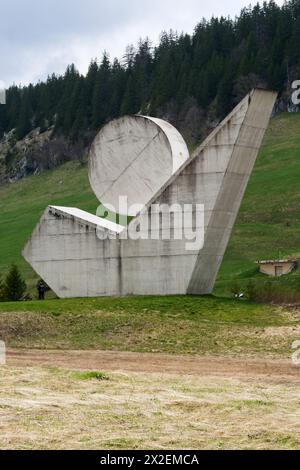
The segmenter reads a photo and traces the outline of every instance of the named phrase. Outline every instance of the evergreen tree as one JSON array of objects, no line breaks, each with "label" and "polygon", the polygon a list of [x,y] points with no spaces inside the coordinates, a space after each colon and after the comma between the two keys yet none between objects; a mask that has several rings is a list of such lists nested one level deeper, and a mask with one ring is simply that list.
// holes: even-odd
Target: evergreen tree
[{"label": "evergreen tree", "polygon": [[232,99],[232,92],[234,80],[233,77],[233,72],[232,67],[229,66],[223,75],[222,80],[219,85],[218,89],[217,100],[217,113],[220,118],[222,118],[226,116],[230,110]]},{"label": "evergreen tree", "polygon": [[26,291],[26,284],[21,275],[17,266],[13,265],[10,270],[5,280],[3,288],[3,298],[8,301],[18,301],[22,299]]},{"label": "evergreen tree", "polygon": [[126,88],[126,76],[127,78],[126,72],[117,59],[115,59],[112,67],[111,78],[112,95],[111,98],[111,118],[115,118],[121,115],[121,106],[125,92]]},{"label": "evergreen tree", "polygon": [[150,92],[150,87],[152,72],[152,65],[151,44],[148,38],[144,40],[140,40],[136,54],[134,60],[133,67],[134,68],[130,69],[133,82],[134,82],[134,96],[133,103],[135,100],[135,104],[133,104],[133,108],[138,108],[142,109],[146,108],[149,100]]},{"label": "evergreen tree", "polygon": [[63,79],[63,87],[61,91],[61,96],[57,106],[57,115],[55,127],[57,132],[60,132],[69,137],[73,122],[74,118],[75,120],[75,115],[80,88],[79,84],[80,80],[80,75],[73,63],[72,65],[68,66]]},{"label": "evergreen tree", "polygon": [[130,70],[128,73],[127,84],[120,111],[121,115],[132,114],[136,114],[139,110],[138,104],[139,104],[137,99],[136,98],[136,91],[134,79]]},{"label": "evergreen tree", "polygon": [[88,99],[86,85],[85,81],[82,79],[79,83],[76,92],[76,109],[74,112],[74,119],[71,126],[70,135],[72,142],[76,142],[83,137],[88,128],[88,117],[86,112],[88,105]]},{"label": "evergreen tree", "polygon": [[86,89],[87,103],[87,107],[85,111],[86,113],[87,121],[90,128],[92,125],[93,107],[93,103],[94,91],[97,79],[98,73],[99,67],[98,69],[98,64],[96,59],[95,59],[91,61],[85,81]]},{"label": "evergreen tree", "polygon": [[16,133],[17,139],[21,139],[25,136],[30,132],[32,128],[31,119],[32,113],[31,108],[31,104],[27,90],[24,93],[24,97],[22,100],[21,104],[20,111],[17,122],[17,128]]},{"label": "evergreen tree", "polygon": [[111,68],[110,61],[108,55],[104,53],[101,64],[97,73],[96,78],[93,95],[92,110],[92,128],[97,129],[103,125],[110,116],[111,110],[111,96],[112,92],[111,87]]}]

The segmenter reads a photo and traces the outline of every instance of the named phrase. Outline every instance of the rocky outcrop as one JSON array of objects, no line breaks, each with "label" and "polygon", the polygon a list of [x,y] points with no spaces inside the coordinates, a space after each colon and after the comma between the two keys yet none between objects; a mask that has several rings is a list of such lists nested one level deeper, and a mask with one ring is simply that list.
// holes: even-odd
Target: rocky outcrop
[{"label": "rocky outcrop", "polygon": [[30,175],[37,174],[43,171],[53,168],[71,160],[78,159],[84,159],[92,137],[88,136],[81,141],[76,143],[72,143],[62,136],[55,135],[52,127],[43,132],[40,128],[32,130],[23,140],[16,141],[15,136],[15,129],[6,134],[0,142],[0,184],[12,183]]}]

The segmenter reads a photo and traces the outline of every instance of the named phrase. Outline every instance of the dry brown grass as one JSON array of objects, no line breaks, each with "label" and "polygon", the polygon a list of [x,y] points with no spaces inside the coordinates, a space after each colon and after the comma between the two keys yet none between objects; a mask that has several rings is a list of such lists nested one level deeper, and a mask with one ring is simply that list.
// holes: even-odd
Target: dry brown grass
[{"label": "dry brown grass", "polygon": [[134,373],[109,373],[109,380],[91,379],[89,374],[48,368],[17,368],[5,367],[0,369],[0,449],[152,449],[295,449],[300,447],[299,412],[300,396],[299,381],[270,377],[264,382],[261,377],[245,378],[226,378],[210,376],[192,376]]}]

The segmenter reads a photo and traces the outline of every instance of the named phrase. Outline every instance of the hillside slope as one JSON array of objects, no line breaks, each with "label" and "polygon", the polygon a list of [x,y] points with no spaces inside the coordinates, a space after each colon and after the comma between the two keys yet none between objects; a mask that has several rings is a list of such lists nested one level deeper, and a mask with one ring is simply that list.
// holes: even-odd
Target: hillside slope
[{"label": "hillside slope", "polygon": [[[257,276],[255,263],[256,259],[276,258],[300,252],[300,189],[299,185],[300,173],[300,115],[282,113],[272,120],[247,191],[221,270],[215,293],[222,294],[228,292],[228,288],[233,279],[238,278],[245,279],[249,277]],[[0,187],[0,273],[4,274],[11,263],[17,262],[32,287],[35,282],[35,275],[21,256],[23,246],[48,204],[74,206],[95,213],[98,203],[90,188],[87,175],[87,167],[77,162],[71,162],[51,171],[27,178],[11,185]]]}]

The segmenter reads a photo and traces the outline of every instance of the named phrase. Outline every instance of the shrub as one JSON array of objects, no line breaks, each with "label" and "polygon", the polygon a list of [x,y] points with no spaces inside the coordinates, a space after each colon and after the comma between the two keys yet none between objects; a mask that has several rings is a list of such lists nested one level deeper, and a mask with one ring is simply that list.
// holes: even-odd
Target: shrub
[{"label": "shrub", "polygon": [[294,287],[271,282],[271,281],[260,283],[255,283],[252,281],[250,281],[247,287],[247,296],[249,300],[254,302],[261,303],[286,304],[293,304],[300,303],[300,289]]},{"label": "shrub", "polygon": [[2,292],[3,290],[3,299],[7,301],[17,301],[21,300],[24,296],[26,291],[26,284],[21,275],[17,266],[13,265],[10,270],[6,277],[3,287]]}]

